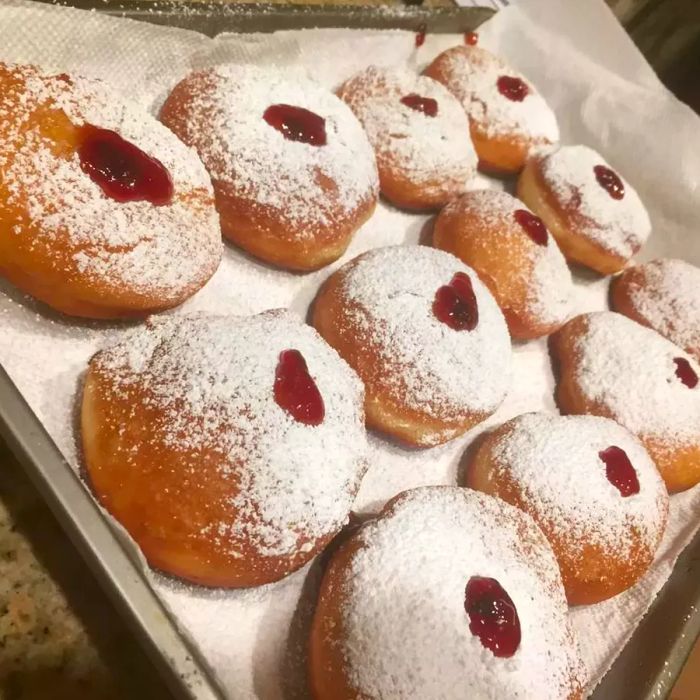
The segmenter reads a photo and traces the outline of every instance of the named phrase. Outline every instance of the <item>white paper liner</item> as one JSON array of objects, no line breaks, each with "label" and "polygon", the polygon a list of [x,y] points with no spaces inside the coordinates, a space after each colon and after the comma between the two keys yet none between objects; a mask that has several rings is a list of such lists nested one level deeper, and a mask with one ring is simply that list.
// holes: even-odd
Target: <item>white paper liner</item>
[{"label": "white paper liner", "polygon": [[[481,44],[506,57],[538,86],[558,114],[564,143],[585,143],[595,148],[636,187],[650,212],[655,232],[642,257],[673,255],[700,264],[700,151],[698,118],[666,91],[601,0],[565,4],[554,0],[524,0],[505,10],[479,30]],[[412,33],[399,31],[320,30],[259,35],[224,35],[213,41],[196,33],[15,0],[6,0],[0,9],[0,60],[32,62],[48,68],[100,77],[155,112],[170,88],[191,69],[228,61],[273,63],[286,70],[302,70],[331,88],[370,63],[421,68],[438,52],[463,41],[461,35],[429,35],[423,47],[416,51]],[[308,625],[318,584],[320,564],[315,562],[278,584],[241,592],[195,589],[150,572],[151,582],[182,630],[200,650],[228,698],[306,698],[304,658]],[[120,325],[88,323],[57,317],[0,281],[0,361],[74,468],[78,463],[73,419],[81,375],[91,354],[120,335]],[[396,243],[416,244],[427,217],[402,213],[381,203],[374,217],[359,231],[342,261],[306,277],[275,271],[254,262],[227,246],[222,266],[204,290],[174,313],[198,310],[246,314],[285,305],[304,315],[320,283],[343,262],[372,247]],[[515,346],[515,384],[505,404],[493,418],[462,439],[432,450],[408,451],[371,437],[370,468],[357,500],[357,511],[373,512],[398,491],[422,484],[454,483],[464,447],[483,429],[528,410],[554,410],[552,373],[544,340]],[[700,487],[672,498],[670,522],[653,568],[633,589],[605,603],[571,611],[592,688],[605,673],[667,579],[679,554],[696,532],[700,507]],[[607,281],[577,277],[578,312],[606,307]],[[483,179],[480,185],[501,186]]]}]

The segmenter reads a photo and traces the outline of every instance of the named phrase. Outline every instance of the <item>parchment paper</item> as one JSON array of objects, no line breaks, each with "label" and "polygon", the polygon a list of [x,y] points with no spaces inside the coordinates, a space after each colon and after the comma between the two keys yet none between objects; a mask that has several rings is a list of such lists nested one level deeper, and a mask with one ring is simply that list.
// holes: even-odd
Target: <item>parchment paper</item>
[{"label": "parchment paper", "polygon": [[[562,2],[555,0],[523,0],[504,10],[480,29],[481,44],[504,56],[532,79],[558,113],[564,143],[585,143],[597,149],[635,185],[651,214],[655,232],[642,257],[672,254],[700,265],[700,120],[666,91],[601,0]],[[215,63],[255,61],[276,64],[283,70],[304,71],[330,88],[370,63],[421,68],[438,52],[462,41],[461,35],[428,36],[425,45],[416,51],[411,32],[320,30],[262,35],[225,35],[213,40],[194,33],[16,0],[5,0],[0,9],[0,60],[33,62],[52,69],[82,73],[102,78],[155,112],[170,88],[190,70]],[[238,593],[192,588],[150,572],[152,584],[170,610],[178,626],[202,652],[227,698],[306,698],[304,656],[307,630],[319,577],[318,561],[277,584]],[[125,326],[74,321],[54,314],[0,281],[0,360],[69,461],[79,468],[72,418],[86,361],[96,350],[117,338]],[[403,213],[382,204],[373,218],[359,231],[343,261],[304,277],[262,267],[228,246],[220,269],[204,290],[174,313],[202,310],[233,313],[250,313],[286,305],[303,315],[321,282],[340,264],[369,248],[393,243],[416,244],[427,217]],[[544,340],[515,346],[515,384],[506,402],[494,417],[469,435],[446,446],[424,451],[407,451],[372,436],[370,468],[357,500],[356,510],[371,514],[398,491],[422,484],[454,483],[464,447],[482,430],[527,410],[556,410],[552,397],[553,381]],[[669,575],[677,557],[697,529],[700,512],[700,487],[672,498],[670,523],[653,569],[636,587],[606,603],[571,610],[592,688],[609,667]],[[607,280],[577,276],[578,312],[606,307]],[[503,186],[483,179],[480,186]]]}]

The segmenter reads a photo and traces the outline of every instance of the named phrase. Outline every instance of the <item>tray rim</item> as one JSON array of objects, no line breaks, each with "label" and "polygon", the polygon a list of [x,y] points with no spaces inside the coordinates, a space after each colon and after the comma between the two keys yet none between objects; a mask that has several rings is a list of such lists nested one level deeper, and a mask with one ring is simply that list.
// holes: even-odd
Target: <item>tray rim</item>
[{"label": "tray rim", "polygon": [[[0,434],[27,473],[90,568],[119,611],[124,613],[129,625],[173,693],[187,700],[206,700],[223,697],[195,646],[183,635],[101,511],[0,363]],[[455,7],[428,8],[409,6],[313,5],[158,1],[156,14],[149,0],[38,0],[46,4],[64,6],[154,23],[189,28],[211,36],[224,31],[247,32],[305,28],[416,29],[423,25],[436,34],[472,30],[495,13],[491,8]],[[669,695],[700,633],[700,530],[680,555],[669,577],[634,632],[590,696],[591,700],[617,700],[623,688],[626,695],[634,687],[637,700],[658,700]],[[652,647],[655,624],[668,627],[664,644],[668,653],[644,660],[655,668],[646,668],[632,656]],[[636,688],[628,674],[637,663]],[[677,605],[680,597],[687,605]]]}]

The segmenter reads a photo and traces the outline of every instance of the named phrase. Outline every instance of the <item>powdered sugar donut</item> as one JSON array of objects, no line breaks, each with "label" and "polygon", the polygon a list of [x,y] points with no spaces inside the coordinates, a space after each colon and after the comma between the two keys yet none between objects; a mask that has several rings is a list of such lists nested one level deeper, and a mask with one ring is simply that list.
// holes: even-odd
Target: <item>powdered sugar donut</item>
[{"label": "powdered sugar donut", "polygon": [[505,192],[493,190],[476,190],[465,194],[447,205],[439,214],[434,225],[433,242],[436,247],[454,254],[475,270],[494,296],[505,316],[511,335],[520,339],[530,339],[551,333],[563,324],[572,312],[574,290],[570,272],[556,243],[540,219],[527,210],[521,202]]},{"label": "powdered sugar donut", "polygon": [[388,504],[376,520],[366,524],[334,553],[324,577],[312,627],[309,659],[312,694],[318,700],[361,698],[365,700],[393,699],[534,698],[541,700],[573,700],[581,698],[581,663],[568,621],[566,603],[556,560],[544,536],[528,515],[502,501],[471,490],[452,487],[427,487],[404,492]]},{"label": "powdered sugar donut", "polygon": [[444,51],[426,69],[425,74],[443,84],[458,98],[466,110],[470,123],[471,137],[480,160],[480,167],[488,171],[508,173],[520,171],[528,157],[543,146],[549,146],[559,141],[559,131],[555,115],[533,85],[520,73],[486,50],[475,46],[457,46]]},{"label": "powdered sugar donut", "polygon": [[668,512],[668,493],[656,467],[641,443],[630,433],[612,420],[595,416],[561,416],[532,413],[514,418],[487,435],[475,455],[467,472],[467,485],[491,495],[497,496],[527,512],[540,527],[549,541],[558,561],[568,601],[572,605],[596,603],[618,594],[633,585],[649,568],[664,531]]},{"label": "powdered sugar donut", "polygon": [[417,75],[407,70],[383,68],[372,66],[346,81],[337,93],[351,108],[362,124],[375,151],[378,167],[381,192],[389,201],[400,207],[419,209],[439,207],[464,191],[468,183],[475,175],[477,160],[468,130],[468,120],[460,103],[444,86],[429,78]]},{"label": "powdered sugar donut", "polygon": [[248,318],[199,316],[168,319],[132,333],[119,344],[97,354],[90,362],[82,400],[82,438],[88,477],[99,502],[126,528],[153,567],[193,582],[209,586],[242,587],[276,581],[307,562],[330,541],[346,521],[365,466],[366,437],[363,424],[362,387],[356,375],[313,330],[288,312],[272,311]]},{"label": "powdered sugar donut", "polygon": [[567,413],[587,413],[612,418],[636,435],[642,442],[657,466],[671,494],[689,488],[700,481],[700,367],[692,357],[654,331],[640,325],[620,314],[612,312],[599,312],[579,316],[568,322],[553,337],[552,349],[560,365],[560,376],[557,393],[560,408]]},{"label": "powdered sugar donut", "polygon": [[273,70],[244,65],[227,65],[189,75],[175,87],[161,110],[160,119],[187,144],[195,147],[212,177],[224,235],[247,252],[275,265],[300,271],[316,269],[342,256],[354,232],[371,216],[377,200],[378,180],[374,155],[363,129],[347,105],[330,92],[310,80],[287,78]]},{"label": "powdered sugar donut", "polygon": [[67,75],[46,75],[33,66],[0,65],[0,273],[17,287],[64,313],[93,318],[112,318],[144,315],[180,304],[204,285],[219,266],[222,248],[211,183],[197,156],[146,112],[122,99],[101,83]]},{"label": "powdered sugar donut", "polygon": [[630,318],[657,331],[700,361],[700,268],[678,259],[659,259],[626,269],[611,285],[611,296],[613,307]]},{"label": "powdered sugar donut", "polygon": [[356,371],[365,384],[366,394],[365,410],[369,426],[416,446],[437,445],[458,436],[493,413],[505,397],[510,381],[511,348],[506,324],[494,299],[472,270],[450,254],[423,246],[399,246],[372,250],[349,262],[330,277],[320,291],[314,305],[313,322],[318,331]]},{"label": "powdered sugar donut", "polygon": [[646,209],[632,186],[610,167],[600,155],[586,146],[568,146],[530,160],[520,176],[518,183],[518,195],[533,212],[540,216],[557,240],[562,251],[567,258],[593,269],[602,274],[609,274],[619,271],[640,248],[650,235],[651,225]]}]

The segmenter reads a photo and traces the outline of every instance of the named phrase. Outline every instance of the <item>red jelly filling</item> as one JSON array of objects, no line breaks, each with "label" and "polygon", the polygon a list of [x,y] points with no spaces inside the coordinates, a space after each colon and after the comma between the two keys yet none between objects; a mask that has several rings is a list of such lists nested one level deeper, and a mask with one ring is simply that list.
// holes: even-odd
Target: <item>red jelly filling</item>
[{"label": "red jelly filling", "polygon": [[120,202],[147,201],[155,205],[166,205],[171,202],[174,192],[172,181],[168,172],[161,162],[145,153],[135,145],[125,140],[116,132],[86,124],[80,129],[78,152],[81,168],[103,191],[109,197]]},{"label": "red jelly filling", "polygon": [[268,124],[283,134],[285,138],[292,141],[301,142],[315,146],[324,146],[327,142],[327,138],[324,118],[304,108],[283,104],[277,104],[269,107],[264,112],[263,117]]},{"label": "red jelly filling", "polygon": [[466,45],[475,46],[478,42],[478,33],[473,31],[464,33],[464,41]]},{"label": "red jelly filling", "polygon": [[603,165],[595,165],[594,170],[596,178],[601,187],[603,187],[613,199],[619,200],[623,199],[625,193],[624,186],[619,176],[611,169]]},{"label": "red jelly filling", "polygon": [[683,384],[689,388],[695,388],[698,384],[698,376],[686,358],[674,358],[674,362],[676,366],[675,374],[680,379]]},{"label": "red jelly filling", "polygon": [[503,96],[512,101],[522,102],[528,94],[529,90],[527,84],[521,79],[517,77],[507,76],[500,76],[497,81],[497,86],[499,91]]},{"label": "red jelly filling", "polygon": [[430,117],[435,117],[438,112],[438,102],[434,99],[420,96],[416,94],[410,94],[401,98],[400,102],[413,110],[421,112]]},{"label": "red jelly filling", "polygon": [[469,579],[465,593],[465,609],[470,621],[469,630],[480,639],[481,644],[492,652],[494,656],[503,658],[512,657],[518,649],[521,639],[521,632],[518,614],[512,599],[497,581],[492,578],[474,576]]},{"label": "red jelly filling", "polygon": [[530,238],[537,244],[543,246],[547,246],[548,237],[548,233],[544,224],[540,218],[528,211],[523,209],[519,209],[514,212],[514,217],[516,221],[525,231]]},{"label": "red jelly filling", "polygon": [[478,325],[478,310],[476,297],[469,276],[462,272],[458,272],[453,277],[449,285],[443,286],[437,290],[433,304],[433,312],[438,320],[455,330],[472,330]]},{"label": "red jelly filling", "polygon": [[324,402],[316,385],[309,373],[305,359],[298,350],[292,349],[281,352],[275,374],[274,395],[276,403],[297,421],[309,425],[318,425],[323,422],[325,414]]},{"label": "red jelly filling", "polygon": [[415,43],[416,47],[420,47],[424,44],[426,36],[427,28],[425,24],[421,24],[419,27],[415,37]]},{"label": "red jelly filling", "polygon": [[600,452],[599,456],[606,466],[606,476],[610,483],[617,488],[623,498],[639,493],[640,488],[636,472],[625,452],[620,448],[616,446],[612,446]]}]

